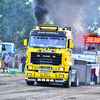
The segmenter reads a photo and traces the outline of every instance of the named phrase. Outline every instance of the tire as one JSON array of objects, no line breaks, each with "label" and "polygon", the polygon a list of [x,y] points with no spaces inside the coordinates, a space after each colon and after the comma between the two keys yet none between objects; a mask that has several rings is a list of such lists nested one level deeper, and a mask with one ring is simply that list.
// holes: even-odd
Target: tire
[{"label": "tire", "polygon": [[72,86],[74,86],[78,87],[79,85],[79,73],[80,72],[76,71],[75,78],[75,82],[72,82]]},{"label": "tire", "polygon": [[27,85],[34,85],[34,82],[29,81],[25,81],[27,82]]},{"label": "tire", "polygon": [[70,88],[71,84],[71,70],[69,70],[69,74],[68,79],[66,82],[66,83],[63,84],[63,87],[68,88]]}]

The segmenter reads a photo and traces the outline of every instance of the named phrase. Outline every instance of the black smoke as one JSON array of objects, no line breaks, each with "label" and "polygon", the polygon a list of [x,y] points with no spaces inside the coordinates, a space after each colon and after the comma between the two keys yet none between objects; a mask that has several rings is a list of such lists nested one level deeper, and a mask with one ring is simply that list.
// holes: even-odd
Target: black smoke
[{"label": "black smoke", "polygon": [[36,20],[36,25],[39,25],[44,23],[45,19],[45,17],[48,13],[48,9],[46,8],[44,0],[34,0],[35,5],[34,12]]}]

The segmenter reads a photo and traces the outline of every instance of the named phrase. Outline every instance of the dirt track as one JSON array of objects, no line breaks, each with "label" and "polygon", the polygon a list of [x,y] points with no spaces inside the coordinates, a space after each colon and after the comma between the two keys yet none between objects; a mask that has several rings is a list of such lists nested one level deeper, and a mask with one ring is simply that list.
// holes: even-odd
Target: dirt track
[{"label": "dirt track", "polygon": [[61,85],[56,84],[55,86],[55,84],[49,85],[40,85],[36,84],[33,86],[27,86],[25,81],[24,80],[24,75],[22,76],[12,76],[4,77],[0,77],[0,100],[100,100],[100,85],[90,86],[70,87],[72,88],[63,88],[63,86]]}]

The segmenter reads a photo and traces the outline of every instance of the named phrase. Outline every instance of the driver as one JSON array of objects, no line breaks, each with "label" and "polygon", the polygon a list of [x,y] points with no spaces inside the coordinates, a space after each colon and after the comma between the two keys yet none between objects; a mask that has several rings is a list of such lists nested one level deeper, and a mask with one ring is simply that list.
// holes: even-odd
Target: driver
[{"label": "driver", "polygon": [[94,48],[91,43],[90,46],[89,45],[88,50],[95,50],[95,46]]}]

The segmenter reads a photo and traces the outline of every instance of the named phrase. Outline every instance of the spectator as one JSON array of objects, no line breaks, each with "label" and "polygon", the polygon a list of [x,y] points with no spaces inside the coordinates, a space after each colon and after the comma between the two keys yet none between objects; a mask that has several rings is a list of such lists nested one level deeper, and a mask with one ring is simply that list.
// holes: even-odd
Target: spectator
[{"label": "spectator", "polygon": [[96,83],[94,84],[97,84],[97,77],[95,73],[94,75],[94,79],[92,80]]},{"label": "spectator", "polygon": [[94,74],[92,74],[91,77],[91,81],[95,80],[94,79]]},{"label": "spectator", "polygon": [[21,58],[22,68],[22,73],[24,73],[24,71],[26,63],[26,55],[25,55]]},{"label": "spectator", "polygon": [[[10,56],[8,52],[7,52],[5,57],[5,61],[4,62],[6,68],[7,65],[7,69],[6,73],[10,72],[8,71],[9,69],[8,65],[10,60]],[[3,74],[5,72],[5,68],[3,70]]]},{"label": "spectator", "polygon": [[95,50],[95,46],[94,48],[91,43],[90,46],[89,45],[88,50]]}]

